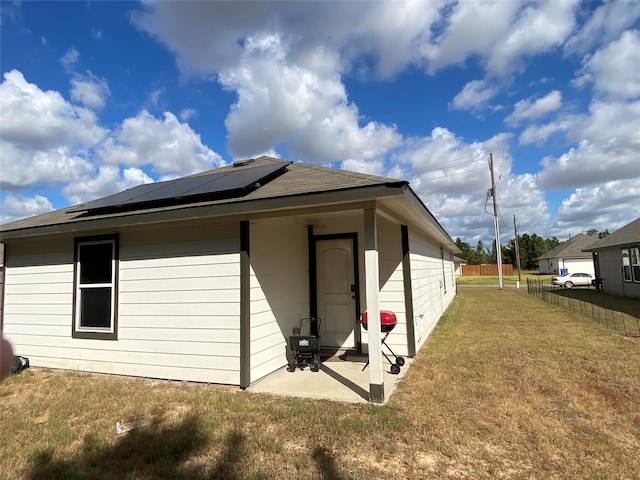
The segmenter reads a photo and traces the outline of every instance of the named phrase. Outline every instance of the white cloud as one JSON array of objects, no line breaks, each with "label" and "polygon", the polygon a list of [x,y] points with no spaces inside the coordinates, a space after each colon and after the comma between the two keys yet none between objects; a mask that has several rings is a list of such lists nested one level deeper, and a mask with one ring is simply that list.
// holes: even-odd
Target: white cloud
[{"label": "white cloud", "polygon": [[97,77],[90,72],[84,75],[76,75],[71,81],[72,88],[71,95],[71,99],[95,110],[100,110],[105,107],[106,99],[110,94],[109,88],[105,79]]},{"label": "white cloud", "polygon": [[500,210],[504,218],[510,218],[514,212],[527,224],[538,227],[536,231],[541,231],[548,221],[550,213],[542,190],[538,185],[536,176],[531,174],[514,175],[511,170],[512,160],[508,151],[510,134],[499,134],[484,141],[468,143],[446,128],[439,127],[434,129],[428,137],[408,139],[394,157],[396,163],[403,170],[394,170],[393,176],[409,179],[412,187],[452,236],[459,236],[464,239],[484,238],[493,227],[491,199],[486,195],[491,183],[488,162],[490,152],[494,152],[494,166]]},{"label": "white cloud", "polygon": [[118,164],[134,167],[150,166],[154,172],[167,176],[176,176],[189,174],[221,166],[225,163],[219,155],[211,150],[202,143],[200,136],[193,131],[188,124],[182,123],[170,112],[165,112],[162,119],[156,118],[144,109],[136,116],[124,120],[121,125],[113,134],[112,139],[101,146],[99,153],[101,160],[108,164]]},{"label": "white cloud", "polygon": [[519,8],[518,2],[499,2],[474,1],[470,2],[461,2],[450,6],[451,12],[447,17],[441,19],[442,31],[430,44],[422,46],[422,53],[429,60],[428,71],[434,73],[441,69],[451,65],[462,64],[471,56],[475,55],[486,56],[509,29],[517,16]]},{"label": "white cloud", "polygon": [[626,224],[631,219],[637,217],[637,212],[629,212],[629,205],[640,205],[640,184],[635,177],[631,179],[605,182],[595,186],[579,188],[563,201],[558,211],[557,217],[553,227],[555,232],[559,235],[568,231],[579,232],[584,230],[585,224],[589,228],[595,228],[601,231],[607,229],[612,232]]},{"label": "white cloud", "polygon": [[197,117],[198,113],[199,112],[195,109],[191,108],[188,108],[181,110],[179,114],[179,118],[184,122],[185,122],[192,118]]},{"label": "white cloud", "polygon": [[554,90],[545,96],[537,99],[535,101],[525,100],[518,101],[514,106],[514,111],[504,119],[507,125],[514,126],[524,120],[533,120],[541,117],[550,112],[560,109],[562,105],[562,95],[560,91]]},{"label": "white cloud", "polygon": [[[637,153],[640,149],[640,131],[638,127],[638,118],[640,118],[640,101],[630,103],[595,100],[590,106],[588,115],[569,116],[561,121],[568,140],[578,145],[557,158],[545,157],[542,162],[543,169],[539,175],[540,184],[546,188],[572,188],[609,181],[640,178],[640,163],[637,158]],[[559,124],[549,124],[550,130]]]},{"label": "white cloud", "polygon": [[[37,187],[45,190],[56,184],[66,185],[61,192],[73,203],[98,197],[153,180],[141,167],[149,168],[163,179],[185,175],[221,166],[224,162],[221,157],[203,144],[199,135],[194,132],[188,124],[179,122],[174,114],[166,111],[162,118],[156,118],[144,110],[134,117],[127,119],[113,132],[99,126],[95,112],[68,102],[56,91],[42,91],[35,85],[28,83],[19,71],[14,70],[5,74],[4,81],[0,86],[0,146],[3,152],[0,173],[2,190]],[[99,106],[97,98],[91,99],[87,92],[79,89],[72,94],[76,100]],[[34,205],[34,201],[13,196],[9,205]],[[38,208],[48,208],[42,197],[38,197]]]},{"label": "white cloud", "polygon": [[132,12],[132,22],[140,29],[155,37],[175,53],[180,68],[188,74],[212,73],[236,67],[243,54],[245,42],[249,37],[281,34],[287,38],[291,63],[309,67],[305,62],[307,55],[312,54],[321,45],[329,51],[342,54],[344,68],[365,55],[375,59],[374,69],[382,76],[387,77],[395,74],[411,63],[422,63],[419,46],[429,41],[430,26],[438,20],[440,9],[449,2],[442,0],[429,2],[337,2],[329,4],[320,2],[196,2],[183,3],[167,2],[147,3],[143,11]]},{"label": "white cloud", "polygon": [[50,201],[44,197],[36,194],[32,197],[27,197],[21,194],[12,192],[8,192],[2,200],[0,209],[2,213],[0,216],[0,223],[4,224],[10,222],[23,218],[32,216],[48,212],[54,210]]},{"label": "white cloud", "polygon": [[63,190],[63,194],[72,204],[76,204],[97,198],[107,196],[137,185],[148,183],[153,183],[153,179],[146,175],[142,170],[135,168],[126,168],[122,173],[118,166],[103,166],[98,169],[97,175],[88,175],[74,182],[67,185]]},{"label": "white cloud", "polygon": [[[564,45],[565,54],[586,54],[590,49],[596,45],[606,44],[618,38],[623,31],[633,26],[640,16],[640,3],[636,1],[606,1],[599,6],[593,13],[590,13],[584,25],[573,34]],[[588,9],[591,5],[588,1],[585,5]]]},{"label": "white cloud", "polygon": [[4,74],[4,80],[0,87],[0,142],[3,157],[0,167],[3,186],[23,186],[40,182],[65,182],[87,173],[93,168],[86,158],[92,148],[106,137],[108,132],[98,125],[96,116],[91,111],[68,103],[57,91],[41,91],[36,85],[28,83],[19,71],[14,70]]},{"label": "white cloud", "polygon": [[519,141],[521,145],[525,145],[535,143],[542,144],[548,140],[553,135],[559,133],[566,133],[572,126],[574,122],[582,121],[582,116],[565,116],[564,117],[542,125],[536,124],[527,126],[521,133],[519,137]]},{"label": "white cloud", "polygon": [[75,66],[79,60],[80,56],[78,50],[71,46],[67,51],[60,59],[61,64],[68,70],[72,70]]},{"label": "white cloud", "polygon": [[159,107],[162,96],[165,92],[165,89],[162,87],[155,89],[149,93],[147,100],[147,104],[151,107],[155,108]]},{"label": "white cloud", "polygon": [[524,3],[525,7],[521,11],[519,16],[509,29],[494,45],[488,56],[486,68],[489,73],[495,75],[504,75],[522,69],[526,57],[544,53],[562,44],[567,37],[571,34],[575,23],[575,11],[580,2],[579,0],[548,0],[529,3]]},{"label": "white cloud", "polygon": [[[247,157],[262,153],[276,145],[287,143],[287,149],[295,156],[301,156],[313,161],[326,162],[359,158],[365,161],[379,159],[391,148],[399,143],[400,137],[395,128],[370,121],[360,128],[357,106],[348,103],[344,86],[336,73],[321,74],[299,66],[287,65],[284,61],[287,55],[286,47],[277,34],[263,37],[251,37],[246,40],[246,53],[240,67],[222,72],[218,78],[224,87],[237,92],[238,98],[225,122],[229,135],[228,147],[235,157]],[[316,53],[316,63],[325,65],[331,62],[324,50],[318,49]]]},{"label": "white cloud", "polygon": [[595,91],[603,95],[625,99],[632,99],[640,97],[640,68],[637,68],[640,63],[640,30],[631,30],[623,33],[619,38],[600,49],[584,60],[584,65],[576,81],[576,86],[582,86],[588,82],[593,82]]},{"label": "white cloud", "polygon": [[572,31],[575,20],[575,11],[579,0],[563,1],[547,0],[535,2],[489,2],[485,1],[457,2],[451,8],[451,14],[442,20],[444,27],[442,32],[430,45],[422,46],[423,53],[429,61],[428,70],[432,73],[451,65],[461,64],[470,58],[477,56],[484,67],[489,77],[504,77],[521,69],[526,58],[549,51],[562,43]]},{"label": "white cloud", "polygon": [[57,91],[41,91],[36,85],[28,83],[20,71],[14,70],[4,74],[4,81],[0,86],[0,122],[3,140],[13,143],[21,148],[51,148],[63,145],[75,145],[87,147],[99,142],[107,132],[97,124],[97,117],[89,110],[70,104]]},{"label": "white cloud", "polygon": [[462,110],[470,109],[475,110],[479,109],[500,92],[497,86],[488,84],[487,80],[473,80],[475,81],[468,82],[458,94],[454,98],[451,105],[451,108]]}]

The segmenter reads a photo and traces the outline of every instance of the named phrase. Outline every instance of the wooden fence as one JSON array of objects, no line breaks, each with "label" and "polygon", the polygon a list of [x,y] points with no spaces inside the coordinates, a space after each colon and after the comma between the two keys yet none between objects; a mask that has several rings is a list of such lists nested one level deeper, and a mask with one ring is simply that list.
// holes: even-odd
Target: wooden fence
[{"label": "wooden fence", "polygon": [[[498,276],[498,264],[482,264],[480,265],[462,265],[462,276]],[[508,276],[513,275],[513,266],[510,264],[502,264],[502,270],[503,276]]]}]

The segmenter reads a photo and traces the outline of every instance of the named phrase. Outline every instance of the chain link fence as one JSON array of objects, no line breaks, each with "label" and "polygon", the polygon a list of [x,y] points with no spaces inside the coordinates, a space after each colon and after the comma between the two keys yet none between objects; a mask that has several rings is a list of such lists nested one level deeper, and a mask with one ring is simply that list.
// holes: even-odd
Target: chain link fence
[{"label": "chain link fence", "polygon": [[568,288],[552,285],[536,279],[527,279],[527,293],[554,305],[564,308],[586,318],[589,318],[617,333],[629,337],[640,338],[640,299],[625,297],[603,293],[591,288]]}]

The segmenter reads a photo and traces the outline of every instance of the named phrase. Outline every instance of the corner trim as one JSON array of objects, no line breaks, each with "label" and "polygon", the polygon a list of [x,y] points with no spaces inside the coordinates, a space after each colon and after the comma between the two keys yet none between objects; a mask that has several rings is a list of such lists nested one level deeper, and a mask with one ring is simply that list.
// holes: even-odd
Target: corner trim
[{"label": "corner trim", "polygon": [[240,222],[240,373],[240,388],[245,389],[250,385],[251,377],[251,366],[250,303],[250,225],[249,221],[244,220]]},{"label": "corner trim", "polygon": [[415,318],[413,304],[413,295],[411,275],[410,250],[408,227],[405,225],[401,225],[402,258],[404,294],[407,337],[408,357],[415,357],[416,353],[415,330]]}]

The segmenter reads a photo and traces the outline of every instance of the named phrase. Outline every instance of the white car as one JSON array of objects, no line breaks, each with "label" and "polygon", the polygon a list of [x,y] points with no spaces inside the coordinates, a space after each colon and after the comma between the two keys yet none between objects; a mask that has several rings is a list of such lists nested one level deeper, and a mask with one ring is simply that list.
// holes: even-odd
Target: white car
[{"label": "white car", "polygon": [[561,276],[556,276],[552,277],[551,282],[554,285],[559,285],[564,286],[568,288],[572,288],[574,286],[591,286],[593,282],[594,278],[592,275],[585,273],[573,273]]}]

